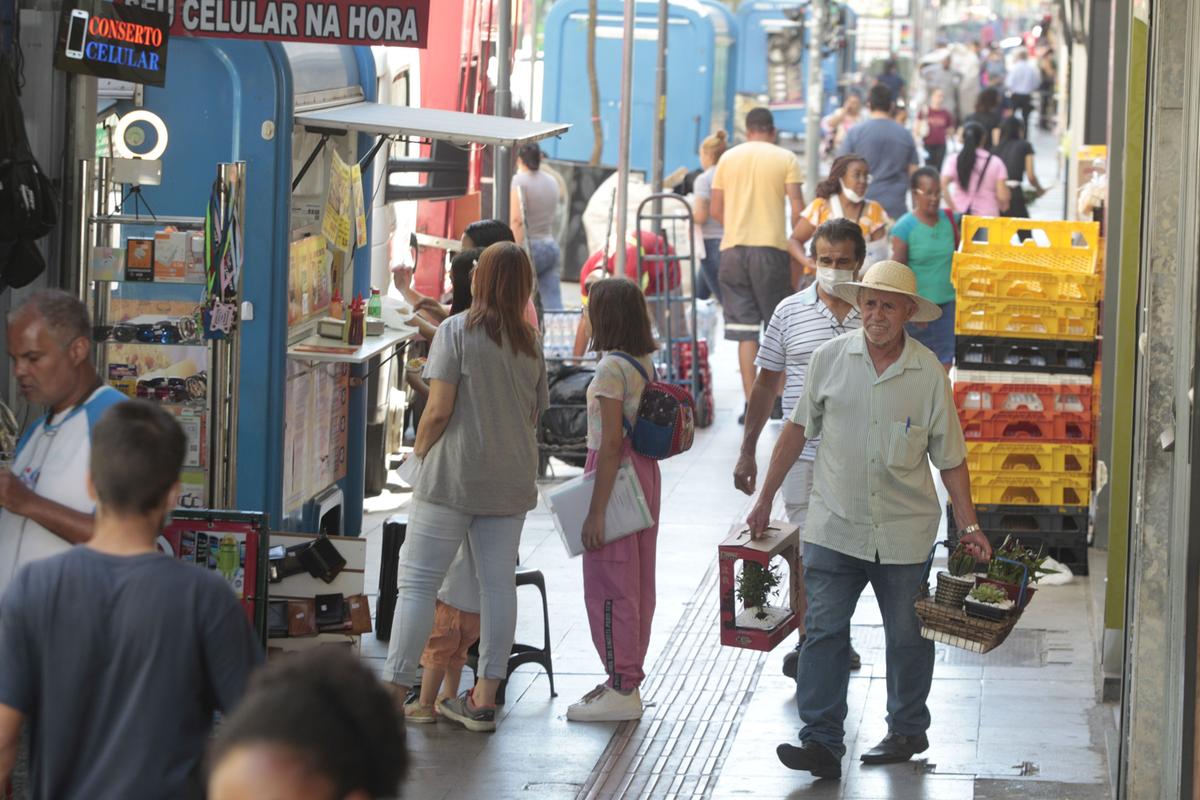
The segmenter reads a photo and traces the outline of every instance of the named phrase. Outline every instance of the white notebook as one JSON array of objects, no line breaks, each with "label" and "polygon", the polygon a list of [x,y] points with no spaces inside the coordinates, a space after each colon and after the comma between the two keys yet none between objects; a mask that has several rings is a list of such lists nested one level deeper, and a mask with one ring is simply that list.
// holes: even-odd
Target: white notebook
[{"label": "white notebook", "polygon": [[[605,541],[611,542],[652,526],[654,520],[632,464],[626,461],[619,468],[613,490],[606,510]],[[582,542],[582,527],[589,511],[594,487],[594,475],[584,475],[572,479],[544,493],[567,551],[572,556],[581,555],[585,549]]]}]

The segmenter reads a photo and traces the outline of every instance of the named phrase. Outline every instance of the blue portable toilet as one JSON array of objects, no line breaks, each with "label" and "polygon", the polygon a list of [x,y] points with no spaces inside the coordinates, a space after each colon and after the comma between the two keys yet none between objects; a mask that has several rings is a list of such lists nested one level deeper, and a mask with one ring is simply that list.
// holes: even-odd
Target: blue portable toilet
[{"label": "blue portable toilet", "polygon": [[[730,61],[735,35],[731,14],[714,0],[673,0],[669,7],[667,90],[664,172],[669,173],[679,167],[697,168],[699,143],[714,130],[730,128]],[[588,162],[594,144],[587,62],[587,0],[561,0],[553,5],[545,23],[545,82],[541,117],[572,124],[569,134],[544,146],[551,158]],[[651,169],[657,46],[657,2],[636,3],[630,168],[648,173]],[[601,163],[616,164],[618,156],[623,30],[623,4],[618,0],[599,0],[596,36],[596,66],[600,95],[600,119],[604,136]]]}]

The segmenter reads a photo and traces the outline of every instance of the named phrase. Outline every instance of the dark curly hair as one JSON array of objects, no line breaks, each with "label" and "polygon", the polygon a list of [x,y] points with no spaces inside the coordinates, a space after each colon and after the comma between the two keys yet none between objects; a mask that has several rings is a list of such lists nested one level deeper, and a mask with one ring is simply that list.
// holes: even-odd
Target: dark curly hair
[{"label": "dark curly hair", "polygon": [[830,168],[828,176],[816,186],[815,193],[818,198],[828,200],[840,192],[842,179],[854,163],[868,163],[862,155],[851,153],[836,158]]},{"label": "dark curly hair", "polygon": [[245,698],[219,728],[209,755],[210,774],[228,754],[240,747],[258,744],[275,745],[295,752],[310,769],[332,782],[337,798],[362,790],[374,798],[395,797],[408,766],[404,724],[391,698],[375,675],[354,656],[335,647],[321,647],[268,665],[254,676]]}]

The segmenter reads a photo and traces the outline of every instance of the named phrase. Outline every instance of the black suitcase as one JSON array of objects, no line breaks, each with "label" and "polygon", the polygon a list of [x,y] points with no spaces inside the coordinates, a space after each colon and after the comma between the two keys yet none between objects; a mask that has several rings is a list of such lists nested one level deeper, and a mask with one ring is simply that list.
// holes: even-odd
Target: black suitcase
[{"label": "black suitcase", "polygon": [[376,607],[375,636],[379,641],[389,641],[398,592],[398,560],[400,549],[406,539],[407,523],[407,515],[395,515],[386,519],[383,527],[378,598]]}]

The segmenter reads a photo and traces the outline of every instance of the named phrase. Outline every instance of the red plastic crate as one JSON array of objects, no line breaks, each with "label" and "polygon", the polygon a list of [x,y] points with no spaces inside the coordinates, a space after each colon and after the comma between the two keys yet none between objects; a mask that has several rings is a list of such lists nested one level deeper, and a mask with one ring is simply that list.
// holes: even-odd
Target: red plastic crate
[{"label": "red plastic crate", "polygon": [[1094,418],[1089,414],[1057,412],[999,411],[981,409],[973,410],[960,410],[959,414],[964,436],[967,440],[989,440],[993,441],[1030,440],[1048,443],[1088,443],[1093,440]]},{"label": "red plastic crate", "polygon": [[1085,384],[1060,384],[1047,382],[1013,383],[1001,382],[957,381],[954,385],[955,406],[962,411],[986,410],[996,412],[1021,412],[1090,415],[1093,401],[1093,387]]}]

